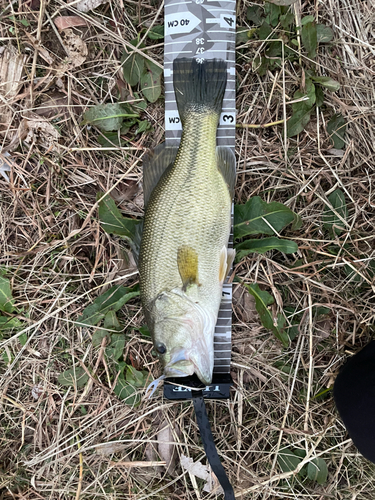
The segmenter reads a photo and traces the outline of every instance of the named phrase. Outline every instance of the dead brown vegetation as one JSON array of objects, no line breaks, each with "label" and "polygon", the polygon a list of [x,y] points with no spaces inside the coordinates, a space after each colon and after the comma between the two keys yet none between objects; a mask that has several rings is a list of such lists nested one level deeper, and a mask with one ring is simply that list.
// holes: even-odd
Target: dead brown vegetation
[{"label": "dead brown vegetation", "polygon": [[[77,327],[74,322],[87,304],[113,284],[135,285],[138,278],[122,241],[103,232],[98,222],[96,193],[108,191],[126,216],[140,217],[143,213],[141,167],[143,153],[163,140],[163,100],[149,105],[142,116],[151,122],[154,132],[137,134],[130,130],[122,147],[101,147],[97,130],[81,125],[82,113],[90,105],[133,98],[132,90],[122,78],[120,56],[142,28],[163,22],[161,2],[122,1],[105,3],[92,12],[82,13],[60,1],[30,0],[26,2],[3,2],[0,23],[1,62],[0,113],[1,160],[10,164],[9,181],[0,176],[0,267],[7,272],[27,340],[22,346],[17,337],[4,334],[1,345],[0,489],[4,498],[38,498],[185,499],[215,498],[215,494],[203,493],[201,481],[183,471],[178,463],[181,454],[206,463],[191,403],[174,403],[157,396],[132,409],[113,394],[113,376],[100,348],[91,347],[92,330]],[[236,273],[245,283],[257,282],[276,297],[275,311],[292,306],[299,318],[299,334],[287,350],[260,323],[251,299],[240,285],[235,285],[232,372],[235,382],[230,401],[207,403],[218,450],[239,498],[264,499],[372,499],[375,488],[374,468],[357,453],[337,415],[330,392],[318,395],[331,386],[339,367],[349,355],[370,340],[374,323],[374,276],[370,266],[374,259],[375,173],[374,169],[375,63],[375,10],[372,1],[330,0],[322,3],[296,2],[297,15],[311,14],[332,28],[336,36],[330,47],[320,47],[316,62],[318,74],[331,76],[341,84],[339,92],[327,94],[325,102],[298,138],[284,139],[281,126],[257,129],[239,128],[237,136],[238,183],[235,202],[240,203],[257,194],[267,201],[282,201],[301,216],[304,226],[297,232],[283,232],[299,244],[298,260],[276,253],[249,256],[236,267]],[[239,86],[237,97],[238,124],[262,124],[283,120],[283,103],[290,101],[301,80],[301,66],[285,65],[284,71],[269,72],[260,78],[251,66],[260,42],[249,39],[237,70]],[[160,375],[150,341],[135,328],[144,325],[138,299],[124,306],[120,318],[129,337],[125,357],[134,366]],[[282,473],[276,462],[277,452],[285,446],[306,449],[308,459],[319,456],[325,459],[330,473],[326,485],[303,481],[294,472]],[[345,193],[349,213],[342,234],[331,239],[321,226],[326,197],[338,187]],[[68,388],[58,385],[57,376],[74,363],[89,367],[92,379],[84,388]],[[342,151],[334,150],[325,126],[329,118],[339,111],[347,121],[346,144]],[[155,466],[156,459],[169,462],[171,450],[159,451],[171,439],[177,452],[172,467]],[[162,64],[163,44],[149,41],[148,57]],[[238,2],[238,25],[245,25],[248,0]],[[59,17],[74,16],[69,28],[59,31]],[[316,312],[320,305],[330,309],[323,319]]]}]

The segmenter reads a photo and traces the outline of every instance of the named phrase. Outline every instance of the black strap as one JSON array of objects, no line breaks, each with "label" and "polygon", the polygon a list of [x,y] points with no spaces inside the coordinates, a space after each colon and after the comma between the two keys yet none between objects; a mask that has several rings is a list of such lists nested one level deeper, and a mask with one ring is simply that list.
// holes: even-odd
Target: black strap
[{"label": "black strap", "polygon": [[209,463],[224,491],[225,500],[235,500],[235,497],[232,485],[231,485],[223,467],[216,449],[206,409],[202,391],[193,391],[193,400],[197,421],[205,451]]}]

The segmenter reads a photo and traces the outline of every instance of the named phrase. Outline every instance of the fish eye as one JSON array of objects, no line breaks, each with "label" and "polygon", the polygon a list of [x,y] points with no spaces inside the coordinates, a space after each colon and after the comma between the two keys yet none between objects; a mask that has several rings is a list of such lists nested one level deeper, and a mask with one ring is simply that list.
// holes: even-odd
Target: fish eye
[{"label": "fish eye", "polygon": [[166,346],[162,343],[160,343],[155,346],[156,351],[160,354],[165,354],[166,350]]}]

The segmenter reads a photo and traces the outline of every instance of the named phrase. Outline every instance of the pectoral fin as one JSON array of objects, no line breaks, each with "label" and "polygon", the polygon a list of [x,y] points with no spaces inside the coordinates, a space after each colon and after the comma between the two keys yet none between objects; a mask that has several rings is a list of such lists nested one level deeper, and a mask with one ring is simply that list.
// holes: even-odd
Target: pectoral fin
[{"label": "pectoral fin", "polygon": [[228,248],[227,251],[227,264],[226,273],[225,277],[227,277],[233,264],[235,257],[236,253],[235,249],[232,249]]},{"label": "pectoral fin", "polygon": [[225,246],[221,249],[220,256],[219,280],[219,281],[224,283],[225,278],[226,278],[233,263],[235,256],[235,250],[233,249],[229,249]]},{"label": "pectoral fin", "polygon": [[224,282],[226,276],[227,262],[227,247],[225,246],[221,249],[220,254],[220,259],[219,276],[219,280],[221,283]]},{"label": "pectoral fin", "polygon": [[197,253],[193,248],[186,245],[182,245],[178,250],[177,255],[177,261],[179,273],[182,280],[183,285],[183,289],[186,290],[189,285],[194,284],[198,284],[198,257]]},{"label": "pectoral fin", "polygon": [[235,156],[231,148],[225,147],[216,147],[217,162],[218,160],[218,167],[224,179],[228,186],[229,191],[232,198],[234,195],[235,186],[236,180],[236,163]]},{"label": "pectoral fin", "polygon": [[164,172],[174,163],[178,149],[177,147],[166,147],[164,142],[152,150],[143,158],[143,178],[144,202],[145,208],[147,205],[151,194],[153,190],[158,183]]}]

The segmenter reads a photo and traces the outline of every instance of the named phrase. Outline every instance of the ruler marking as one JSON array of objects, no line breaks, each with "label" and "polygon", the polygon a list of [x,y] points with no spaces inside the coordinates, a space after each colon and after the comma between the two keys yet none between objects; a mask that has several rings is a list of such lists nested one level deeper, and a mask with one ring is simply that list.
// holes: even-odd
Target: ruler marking
[{"label": "ruler marking", "polygon": [[185,51],[177,51],[169,52],[170,55],[179,54],[189,54],[192,52],[188,50]]}]

